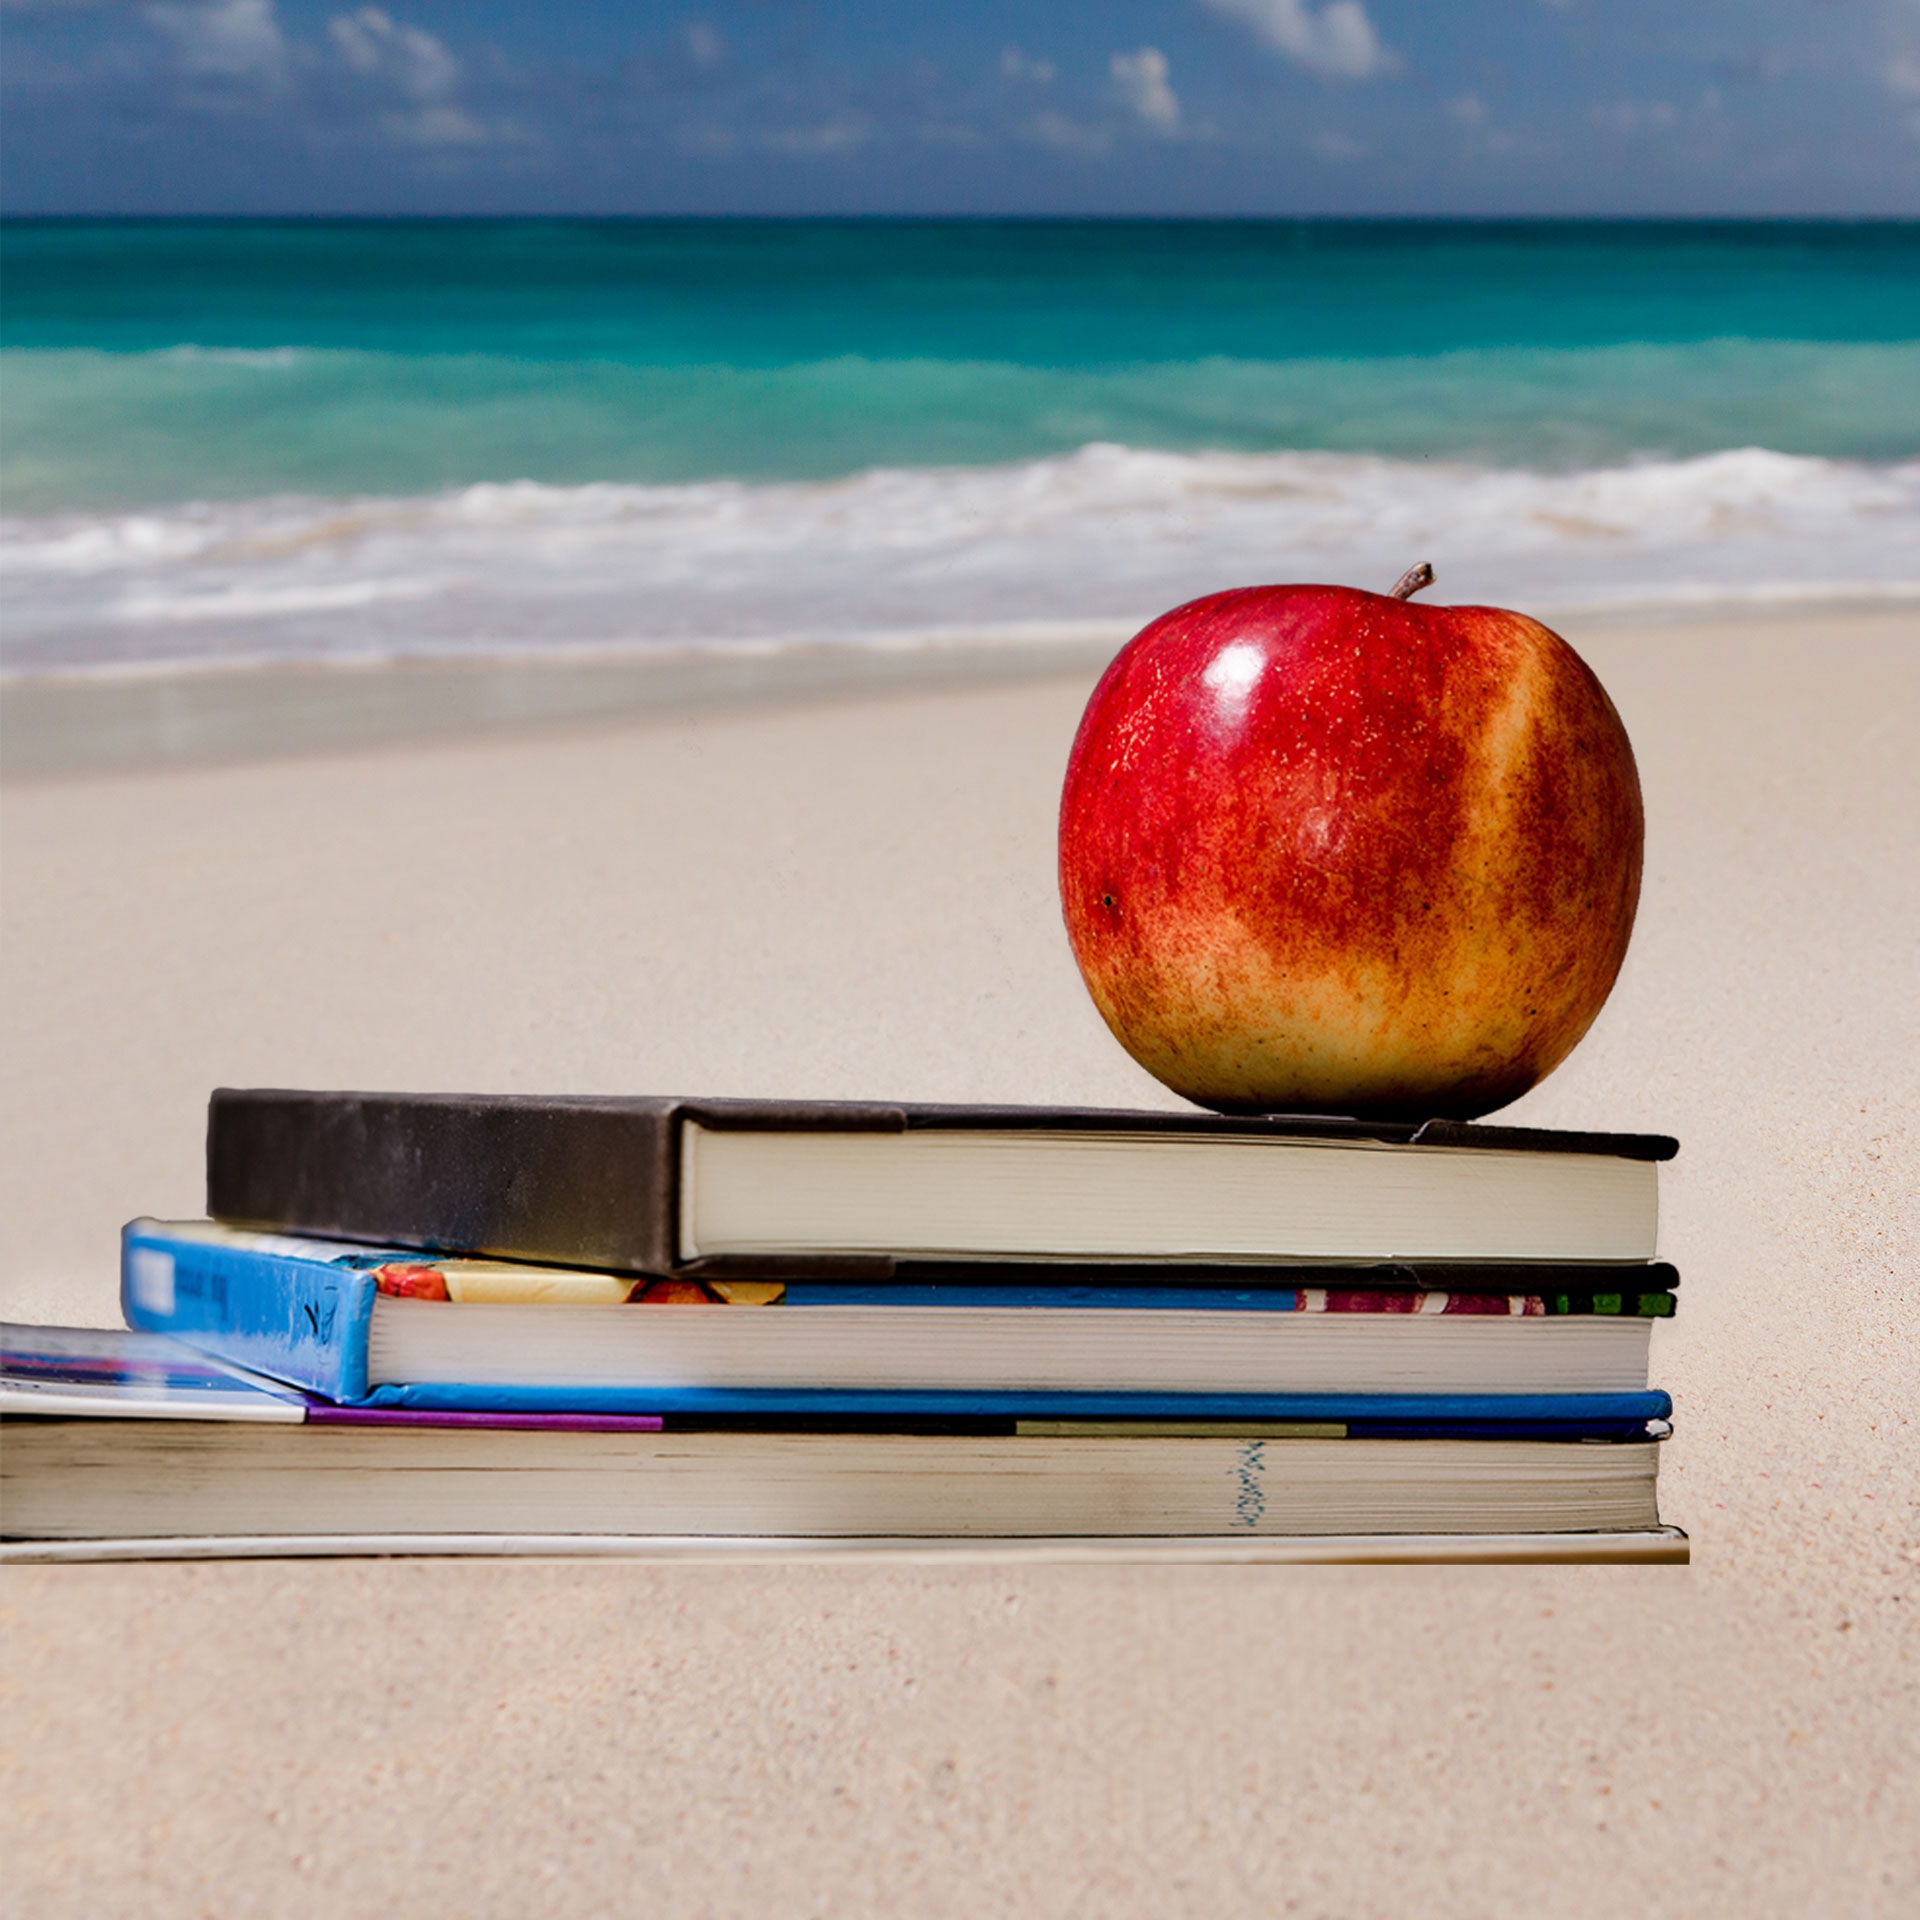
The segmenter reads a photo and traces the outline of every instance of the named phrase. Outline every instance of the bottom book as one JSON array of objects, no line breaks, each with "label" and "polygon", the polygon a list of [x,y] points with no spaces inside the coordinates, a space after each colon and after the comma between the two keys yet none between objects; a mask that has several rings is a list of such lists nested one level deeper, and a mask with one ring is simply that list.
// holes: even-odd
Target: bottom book
[{"label": "bottom book", "polygon": [[1648,1533],[1656,1528],[1657,1442],[1258,1437],[1240,1433],[916,1433],[753,1430],[628,1431],[514,1430],[40,1416],[8,1419],[0,1455],[0,1528],[16,1542],[238,1536],[635,1536],[788,1539],[1227,1537]]}]

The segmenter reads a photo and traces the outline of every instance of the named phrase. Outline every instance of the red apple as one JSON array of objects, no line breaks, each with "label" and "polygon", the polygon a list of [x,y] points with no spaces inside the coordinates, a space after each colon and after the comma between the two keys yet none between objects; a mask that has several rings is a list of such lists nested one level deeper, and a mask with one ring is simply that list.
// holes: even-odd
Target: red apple
[{"label": "red apple", "polygon": [[1644,820],[1636,766],[1621,720],[1593,673],[1565,641],[1531,618],[1494,608],[1415,605],[1404,597],[1432,575],[1419,568],[1391,596],[1334,586],[1261,586],[1204,597],[1154,620],[1113,661],[1089,702],[1070,757],[1060,819],[1060,886],[1069,939],[1093,999],[1117,1038],[1144,1067],[1189,1100],[1225,1111],[1328,1112],[1380,1118],[1477,1117],[1517,1097],[1568,1055],[1606,1000],[1626,952],[1640,888]]}]

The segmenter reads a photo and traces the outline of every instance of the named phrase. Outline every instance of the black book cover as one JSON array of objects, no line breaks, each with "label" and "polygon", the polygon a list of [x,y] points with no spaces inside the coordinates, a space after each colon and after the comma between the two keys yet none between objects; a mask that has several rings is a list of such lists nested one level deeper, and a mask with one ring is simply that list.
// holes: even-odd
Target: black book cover
[{"label": "black book cover", "polygon": [[[1198,1136],[1348,1138],[1403,1144],[1666,1159],[1678,1144],[1663,1136],[1545,1131],[1446,1121],[1411,1124],[1290,1116],[1247,1117],[1090,1109],[609,1097],[484,1096],[219,1089],[211,1096],[207,1143],[208,1213],[234,1225],[651,1274],[750,1270],[773,1277],[884,1278],[907,1267],[884,1257],[806,1255],[683,1261],[676,1243],[681,1126],[690,1120],[707,1129],[898,1132],[916,1128],[1178,1133]],[[1465,1286],[1445,1269],[1372,1266],[1354,1284]],[[1600,1282],[1597,1269],[1583,1269],[1583,1290],[1650,1290],[1661,1280]],[[1501,1291],[1531,1289],[1509,1268]]]}]

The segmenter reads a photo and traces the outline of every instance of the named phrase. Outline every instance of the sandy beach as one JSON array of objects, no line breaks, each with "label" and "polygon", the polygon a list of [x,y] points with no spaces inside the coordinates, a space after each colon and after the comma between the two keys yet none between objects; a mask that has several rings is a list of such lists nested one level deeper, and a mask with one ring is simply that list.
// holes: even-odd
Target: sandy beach
[{"label": "sandy beach", "polygon": [[[1664,1182],[1661,1250],[1683,1273],[1679,1318],[1655,1332],[1655,1379],[1678,1403],[1661,1508],[1694,1539],[1690,1569],[796,1568],[407,1561],[6,1568],[4,1843],[11,1911],[36,1914],[369,1913],[418,1906],[485,1914],[1911,1915],[1920,1893],[1920,616],[1895,610],[1568,629],[1615,696],[1639,752],[1650,826],[1645,896],[1625,974],[1593,1033],[1514,1120],[1678,1134]],[[198,1214],[205,1096],[214,1084],[787,1095],[1174,1105],[1109,1039],[1075,975],[1053,898],[1053,820],[1064,756],[1094,671],[1083,660],[1044,679],[726,687],[585,719],[563,698],[523,725],[359,729],[248,738],[225,710],[204,754],[32,758],[4,790],[6,1079],[0,1306],[11,1319],[116,1324],[115,1232],[129,1214]]]}]

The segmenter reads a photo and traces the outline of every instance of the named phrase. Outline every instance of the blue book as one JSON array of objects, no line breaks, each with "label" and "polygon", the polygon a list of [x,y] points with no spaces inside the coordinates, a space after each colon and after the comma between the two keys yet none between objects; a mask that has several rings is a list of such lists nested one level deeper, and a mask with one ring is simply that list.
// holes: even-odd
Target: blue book
[{"label": "blue book", "polygon": [[144,1219],[124,1230],[122,1298],[127,1321],[341,1404],[399,1408],[644,1413],[703,1419],[790,1418],[1333,1423],[1352,1433],[1432,1433],[1639,1438],[1672,1411],[1667,1395],[1646,1389],[1648,1316],[1547,1310],[1519,1295],[1504,1303],[1413,1311],[1347,1310],[1325,1289],[907,1288],[896,1298],[826,1284],[730,1283],[733,1305],[695,1284],[441,1255]]}]

